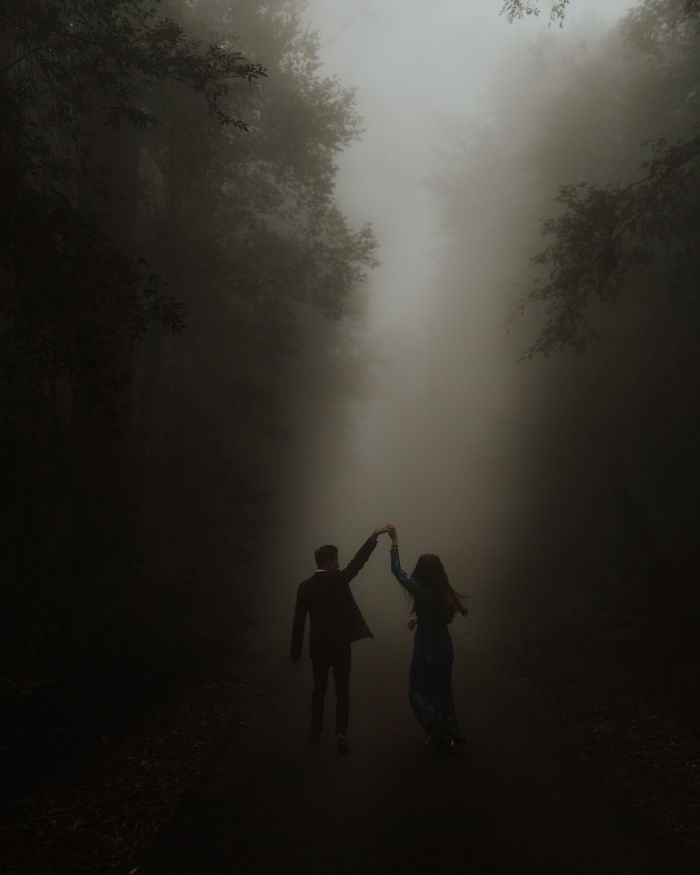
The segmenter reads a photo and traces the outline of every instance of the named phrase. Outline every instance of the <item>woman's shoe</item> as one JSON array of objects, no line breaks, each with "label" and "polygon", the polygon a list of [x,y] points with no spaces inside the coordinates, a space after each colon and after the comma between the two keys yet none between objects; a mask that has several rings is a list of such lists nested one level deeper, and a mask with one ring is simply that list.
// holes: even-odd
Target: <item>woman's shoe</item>
[{"label": "woman's shoe", "polygon": [[428,752],[438,752],[444,745],[444,735],[439,730],[435,730],[427,735],[424,745],[424,749]]}]

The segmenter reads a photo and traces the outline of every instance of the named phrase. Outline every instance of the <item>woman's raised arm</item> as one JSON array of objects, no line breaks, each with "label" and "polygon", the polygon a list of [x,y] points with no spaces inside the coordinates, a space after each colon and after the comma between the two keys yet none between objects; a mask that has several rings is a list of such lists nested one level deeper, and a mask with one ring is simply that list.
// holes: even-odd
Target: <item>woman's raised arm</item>
[{"label": "woman's raised arm", "polygon": [[402,569],[400,561],[397,534],[395,529],[391,529],[389,532],[392,542],[390,556],[390,565],[391,571],[403,588],[415,597],[424,594],[424,588],[421,583],[412,578],[407,572]]}]

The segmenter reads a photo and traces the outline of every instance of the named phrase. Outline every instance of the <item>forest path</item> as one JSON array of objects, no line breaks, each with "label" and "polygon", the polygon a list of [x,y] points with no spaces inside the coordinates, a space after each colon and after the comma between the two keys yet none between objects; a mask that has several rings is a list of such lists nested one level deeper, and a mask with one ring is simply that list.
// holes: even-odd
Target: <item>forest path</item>
[{"label": "forest path", "polygon": [[[468,745],[462,757],[439,757],[423,752],[421,734],[407,703],[406,679],[412,641],[407,633],[402,643],[362,642],[354,646],[351,685],[351,756],[337,757],[330,729],[317,749],[308,745],[304,735],[308,720],[311,672],[306,658],[297,669],[283,662],[247,730],[236,737],[225,759],[190,797],[147,856],[139,875],[226,875],[230,873],[370,873],[415,872],[526,873],[576,875],[679,873],[695,871],[673,844],[653,836],[651,826],[634,807],[623,808],[571,752],[558,743],[525,692],[508,680],[474,642],[456,630],[455,700]],[[331,682],[326,707],[326,723],[332,728],[333,699]]]}]

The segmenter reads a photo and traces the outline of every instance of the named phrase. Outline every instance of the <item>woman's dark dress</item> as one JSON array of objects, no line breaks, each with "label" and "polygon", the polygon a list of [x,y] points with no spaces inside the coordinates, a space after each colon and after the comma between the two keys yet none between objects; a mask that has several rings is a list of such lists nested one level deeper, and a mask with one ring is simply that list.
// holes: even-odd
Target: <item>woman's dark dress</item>
[{"label": "woman's dark dress", "polygon": [[453,699],[451,677],[454,651],[448,627],[454,616],[454,611],[438,602],[432,591],[401,568],[398,547],[391,549],[391,570],[403,588],[413,596],[417,621],[409,680],[409,699],[415,714],[429,737],[439,733],[460,741],[464,738],[457,724]]}]

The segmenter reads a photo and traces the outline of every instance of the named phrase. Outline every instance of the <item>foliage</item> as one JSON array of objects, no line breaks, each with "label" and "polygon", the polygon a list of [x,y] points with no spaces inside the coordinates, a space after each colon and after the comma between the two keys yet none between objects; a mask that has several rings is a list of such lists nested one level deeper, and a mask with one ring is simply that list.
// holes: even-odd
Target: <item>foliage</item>
[{"label": "foliage", "polygon": [[[699,602],[696,588],[700,482],[695,461],[700,433],[700,322],[698,229],[698,21],[686,3],[642,2],[601,38],[583,25],[514,45],[492,92],[488,117],[470,122],[440,185],[447,237],[442,278],[435,285],[440,338],[457,385],[444,388],[443,405],[471,423],[460,435],[460,453],[450,467],[473,469],[476,458],[487,473],[475,476],[464,515],[479,496],[479,523],[495,536],[485,563],[494,568],[483,606],[493,612],[493,629],[543,655],[551,672],[570,684],[605,684],[621,696],[642,695],[680,720],[699,719],[697,704],[689,704],[686,690],[697,683]],[[504,311],[515,309],[508,291],[521,287],[525,276],[524,318],[511,318],[503,333]],[[538,246],[538,216],[548,215],[545,246]],[[540,358],[560,349],[555,365]],[[471,564],[475,550],[466,548],[462,558]],[[532,265],[528,254],[544,249]],[[551,193],[560,193],[555,214]]]},{"label": "foliage", "polygon": [[255,122],[247,139],[225,137],[220,147],[237,159],[229,162],[217,200],[230,220],[226,222],[226,253],[237,263],[236,289],[249,296],[253,290],[279,302],[308,302],[333,318],[342,315],[356,286],[363,280],[365,267],[373,265],[375,244],[368,227],[354,233],[333,202],[336,154],[359,134],[360,123],[354,109],[354,94],[333,79],[318,77],[318,40],[301,26],[300,3],[281,0],[273,4],[254,6],[246,10],[224,3],[219,8],[219,21],[225,20],[233,30],[248,32],[251,55],[264,57],[271,75],[266,87],[251,94],[249,108]]},{"label": "foliage", "polygon": [[[8,207],[0,217],[0,443],[4,463],[0,511],[1,611],[0,688],[41,688],[47,698],[88,688],[98,704],[133,687],[159,686],[176,659],[184,674],[221,649],[249,617],[253,563],[279,502],[282,445],[296,425],[292,375],[301,350],[315,363],[328,361],[331,338],[350,353],[332,367],[346,368],[356,346],[342,318],[358,309],[357,291],[375,260],[376,243],[369,228],[352,229],[333,197],[337,153],[361,131],[352,91],[319,74],[316,37],[304,28],[297,0],[249,3],[236,0],[46,0],[10,0],[0,8],[0,194]],[[311,343],[307,326],[324,324]]]},{"label": "foliage", "polygon": [[[540,0],[505,0],[502,5],[501,14],[506,16],[508,22],[527,17],[539,17],[542,5]],[[569,0],[552,0],[549,4],[550,8],[549,16],[551,21],[562,25],[565,17],[567,8],[569,4]]]},{"label": "foliage", "polygon": [[[232,566],[254,556],[285,484],[284,449],[304,420],[299,408],[309,387],[297,385],[304,367],[324,372],[330,392],[340,397],[342,383],[354,391],[361,379],[349,326],[360,308],[358,292],[375,260],[376,243],[369,227],[353,229],[337,207],[334,194],[337,154],[361,130],[351,90],[319,74],[318,39],[303,26],[300,4],[294,0],[246,4],[223,1],[188,5],[188,27],[206,42],[222,31],[241,34],[246,56],[264,62],[268,75],[264,82],[235,90],[228,99],[239,102],[250,126],[247,133],[202,119],[193,97],[167,84],[153,93],[161,121],[150,137],[147,158],[149,226],[156,268],[168,277],[168,291],[187,304],[191,314],[184,337],[153,339],[153,355],[142,382],[153,381],[152,421],[144,446],[146,524],[175,533],[181,563],[197,564],[202,574],[226,585]],[[177,470],[180,499],[172,502],[172,470]],[[328,354],[349,347],[347,355]]]},{"label": "foliage", "polygon": [[148,90],[156,81],[175,80],[202,94],[218,120],[245,127],[220,106],[233,78],[254,79],[264,74],[260,65],[248,64],[231,46],[205,45],[187,35],[181,26],[142,0],[78,3],[66,0],[47,3],[4,3],[0,21],[6,48],[0,83],[5,111],[2,147],[4,194],[10,207],[5,216],[0,255],[3,267],[1,312],[3,319],[1,405],[17,407],[21,398],[32,406],[41,397],[55,395],[58,381],[66,380],[89,401],[88,407],[112,408],[114,390],[128,384],[132,372],[124,356],[142,336],[149,322],[155,318],[179,330],[184,310],[158,291],[155,277],[138,254],[121,251],[111,242],[105,216],[107,175],[90,175],[88,163],[109,162],[108,155],[91,155],[100,145],[99,137],[85,133],[95,116],[114,129],[124,120],[145,128],[155,119],[143,106]]},{"label": "foliage", "polygon": [[544,303],[548,315],[544,330],[529,352],[531,356],[569,347],[581,350],[593,335],[584,318],[590,300],[608,301],[617,297],[631,273],[663,258],[669,290],[687,285],[696,267],[698,235],[700,231],[700,143],[697,86],[699,73],[696,62],[700,45],[700,8],[697,4],[655,0],[644,4],[629,15],[624,31],[630,47],[645,56],[653,70],[655,90],[671,88],[681,98],[674,115],[668,112],[672,124],[682,123],[677,139],[658,138],[644,146],[652,155],[642,164],[640,176],[632,182],[602,186],[584,183],[562,186],[557,200],[563,207],[563,213],[542,223],[542,235],[553,239],[547,248],[534,257],[533,264],[542,271],[535,279],[527,300],[531,303]]},{"label": "foliage", "polygon": [[607,301],[619,296],[632,269],[651,265],[660,246],[667,255],[669,284],[683,284],[694,271],[698,232],[700,228],[700,202],[698,198],[700,136],[671,145],[660,139],[651,147],[654,156],[643,165],[644,176],[631,184],[601,187],[584,183],[561,187],[557,201],[566,208],[562,216],[542,223],[542,234],[555,240],[533,259],[533,264],[546,270],[546,279],[535,278],[529,301],[547,304],[547,323],[529,354],[549,354],[554,350],[569,347],[581,351],[593,334],[585,321],[585,310],[592,298]]},{"label": "foliage", "polygon": [[0,74],[10,78],[9,94],[22,101],[30,95],[33,104],[44,103],[47,115],[34,120],[32,128],[35,132],[49,121],[60,126],[78,122],[78,113],[100,110],[113,126],[126,119],[140,126],[153,122],[153,115],[143,108],[143,90],[156,81],[178,81],[203,94],[210,110],[217,118],[245,127],[244,123],[222,110],[221,101],[229,93],[232,79],[244,78],[250,81],[265,74],[261,65],[249,64],[229,39],[207,45],[189,35],[180,23],[160,11],[158,2],[146,0],[49,0],[7,0],[0,15],[0,28],[12,47]]}]

